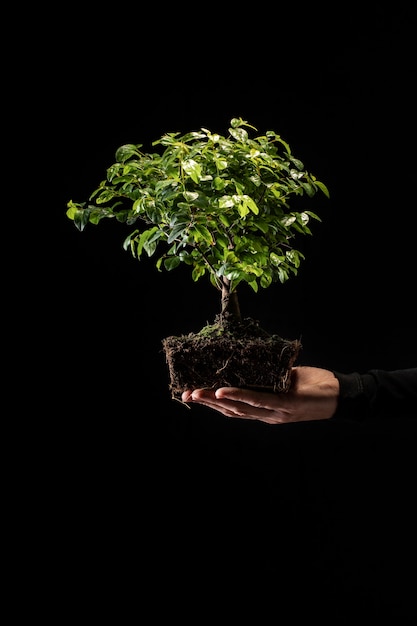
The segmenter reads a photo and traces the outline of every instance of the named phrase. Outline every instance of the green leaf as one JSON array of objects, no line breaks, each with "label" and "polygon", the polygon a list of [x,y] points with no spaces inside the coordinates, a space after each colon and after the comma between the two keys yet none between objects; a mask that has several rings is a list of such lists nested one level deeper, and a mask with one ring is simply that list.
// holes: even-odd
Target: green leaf
[{"label": "green leaf", "polygon": [[259,209],[257,205],[253,199],[249,196],[245,195],[244,200],[245,205],[247,206],[250,211],[256,215],[260,214],[259,213]]},{"label": "green leaf", "polygon": [[219,208],[222,209],[234,207],[235,203],[231,196],[222,196],[219,200]]},{"label": "green leaf", "polygon": [[271,285],[272,281],[272,275],[268,273],[264,273],[261,277],[260,282],[261,287],[263,288],[267,288]]},{"label": "green leaf", "polygon": [[205,274],[205,267],[201,265],[196,265],[193,270],[192,273],[192,278],[194,282],[195,282]]},{"label": "green leaf", "polygon": [[199,197],[199,193],[194,191],[195,192],[188,191],[184,191],[183,194],[184,197],[187,202],[188,203],[192,203]]},{"label": "green leaf", "polygon": [[[154,233],[158,231],[158,228],[155,226],[150,229],[143,231],[137,241],[136,252],[138,259],[141,255],[145,245]],[[129,240],[129,238],[127,238],[124,245],[126,245]],[[144,251],[147,251],[146,247]]]},{"label": "green leaf", "polygon": [[223,213],[219,213],[219,220],[221,221],[224,226],[229,227],[230,225],[230,221],[227,216]]},{"label": "green leaf", "polygon": [[330,198],[330,194],[328,189],[326,185],[322,182],[317,180],[315,180],[315,185],[324,193],[326,197]]},{"label": "green leaf", "polygon": [[194,226],[192,230],[197,234],[196,239],[196,241],[204,240],[205,241],[211,245],[215,243],[214,242],[212,236],[210,232],[204,225],[200,224],[194,224]]},{"label": "green leaf", "polygon": [[119,162],[124,162],[128,159],[134,156],[140,156],[140,152],[139,149],[142,145],[127,144],[118,148],[116,152],[116,160]]},{"label": "green leaf", "polygon": [[155,252],[157,244],[157,243],[154,239],[154,241],[145,241],[143,245],[143,248],[144,250],[148,255],[150,258]]},{"label": "green leaf", "polygon": [[192,179],[197,185],[202,175],[202,170],[201,165],[194,160],[192,159],[183,162],[182,166],[184,170]]},{"label": "green leaf", "polygon": [[213,185],[214,189],[219,190],[223,190],[225,185],[225,183],[223,179],[221,177],[217,176],[213,179]]},{"label": "green leaf", "polygon": [[172,256],[164,259],[164,266],[167,271],[170,271],[176,268],[180,263],[181,262],[179,258],[175,256],[173,258]]},{"label": "green leaf", "polygon": [[182,235],[185,233],[188,226],[188,224],[180,224],[172,228],[172,229],[167,239],[167,243],[170,244],[177,239],[182,239]]},{"label": "green leaf", "polygon": [[[250,211],[246,203],[243,202],[235,205],[238,211],[241,218],[244,218]],[[235,196],[234,196],[234,201],[239,197]]]}]

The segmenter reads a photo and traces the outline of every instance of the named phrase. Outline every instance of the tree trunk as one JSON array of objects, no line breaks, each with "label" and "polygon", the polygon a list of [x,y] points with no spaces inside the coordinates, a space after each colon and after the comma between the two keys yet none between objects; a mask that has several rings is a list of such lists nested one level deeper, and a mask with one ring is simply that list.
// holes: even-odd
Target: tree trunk
[{"label": "tree trunk", "polygon": [[230,280],[224,277],[223,276],[222,286],[221,309],[221,317],[223,318],[226,316],[232,316],[235,320],[240,321],[241,317],[239,302],[236,288],[232,293],[230,290]]}]

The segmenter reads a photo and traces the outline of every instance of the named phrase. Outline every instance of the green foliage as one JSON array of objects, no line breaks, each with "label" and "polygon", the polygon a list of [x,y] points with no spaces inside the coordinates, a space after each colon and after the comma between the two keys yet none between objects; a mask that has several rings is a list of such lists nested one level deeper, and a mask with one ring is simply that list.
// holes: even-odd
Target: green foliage
[{"label": "green foliage", "polygon": [[319,191],[329,198],[327,187],[304,169],[303,163],[292,155],[290,147],[274,130],[251,139],[247,129],[257,130],[241,118],[232,119],[228,138],[203,128],[197,132],[165,134],[151,145],[162,147],[159,153],[146,153],[141,150],[142,145],[124,144],[115,153],[116,162],[107,169],[107,177],[92,193],[87,203],[68,202],[67,215],[81,232],[88,223],[97,224],[104,218],[113,218],[134,228],[122,245],[138,260],[145,253],[149,256],[157,255],[156,268],[171,271],[182,263],[190,266],[194,282],[207,274],[215,287],[221,290],[223,278],[229,279],[231,292],[244,280],[255,292],[277,281],[284,283],[291,275],[295,275],[304,256],[293,244],[296,235],[310,235],[310,219],[321,220],[310,210],[295,211],[290,208],[290,198],[305,195],[311,198]]}]

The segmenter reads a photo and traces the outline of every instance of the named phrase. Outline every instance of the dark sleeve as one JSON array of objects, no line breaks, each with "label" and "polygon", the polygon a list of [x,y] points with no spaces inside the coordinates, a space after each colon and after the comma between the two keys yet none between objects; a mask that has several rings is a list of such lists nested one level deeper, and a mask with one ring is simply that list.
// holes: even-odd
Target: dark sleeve
[{"label": "dark sleeve", "polygon": [[374,369],[362,374],[355,372],[347,374],[337,372],[333,372],[339,382],[340,388],[339,405],[334,417],[359,421],[363,421],[367,419],[394,419],[399,417],[410,418],[417,418],[417,367],[399,370],[389,371]]}]

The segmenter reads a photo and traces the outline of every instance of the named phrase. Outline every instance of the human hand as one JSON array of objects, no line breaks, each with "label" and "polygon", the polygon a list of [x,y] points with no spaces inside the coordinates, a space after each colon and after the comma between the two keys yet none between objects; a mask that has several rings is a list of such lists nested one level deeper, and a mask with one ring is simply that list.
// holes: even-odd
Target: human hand
[{"label": "human hand", "polygon": [[182,401],[186,403],[198,403],[213,409],[228,417],[257,420],[272,424],[282,424],[296,422],[330,419],[334,414],[337,408],[339,393],[339,382],[330,370],[307,366],[298,366],[292,368],[290,391],[283,393],[266,392],[234,387],[222,387],[216,390],[210,389],[198,389],[185,391],[182,395]]}]

